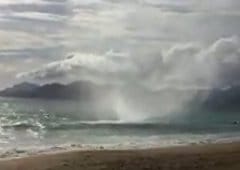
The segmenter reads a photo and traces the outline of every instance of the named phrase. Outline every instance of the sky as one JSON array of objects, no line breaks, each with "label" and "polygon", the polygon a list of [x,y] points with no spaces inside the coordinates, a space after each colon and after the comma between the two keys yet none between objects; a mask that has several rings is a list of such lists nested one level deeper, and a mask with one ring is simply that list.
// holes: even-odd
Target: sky
[{"label": "sky", "polygon": [[89,81],[98,84],[133,85],[140,85],[152,91],[167,87],[186,88],[205,88],[226,87],[239,84],[240,76],[240,0],[132,0],[0,0],[0,89],[24,81],[29,81],[39,83],[46,83],[57,82],[66,83],[78,80]]}]

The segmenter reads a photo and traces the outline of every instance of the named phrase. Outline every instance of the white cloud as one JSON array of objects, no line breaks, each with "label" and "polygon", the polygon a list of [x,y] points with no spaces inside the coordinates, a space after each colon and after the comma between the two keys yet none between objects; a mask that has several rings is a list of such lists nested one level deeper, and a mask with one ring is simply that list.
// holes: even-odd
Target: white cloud
[{"label": "white cloud", "polygon": [[104,2],[101,0],[86,0],[82,1],[82,0],[81,1],[77,0],[69,0],[75,5],[86,5],[98,3]]},{"label": "white cloud", "polygon": [[[11,4],[15,4],[19,3],[19,0],[0,0],[0,4],[5,4],[3,5],[7,4],[5,5]],[[21,3],[24,4],[41,3],[43,3],[43,1],[41,0],[22,0]]]},{"label": "white cloud", "polygon": [[[171,71],[169,75],[165,79],[168,84],[173,84],[182,86],[186,86],[188,84],[193,85],[197,85],[211,87],[220,87],[228,85],[232,85],[238,82],[239,78],[237,72],[240,71],[236,69],[240,63],[240,43],[238,37],[230,37],[228,38],[222,38],[218,40],[206,48],[202,48],[196,47],[192,45],[188,45],[176,46],[170,49],[166,55],[166,62],[169,66]],[[231,68],[236,68],[234,69],[228,69]],[[228,75],[228,77],[224,76]]]},{"label": "white cloud", "polygon": [[[181,88],[188,87],[204,88],[209,87],[224,86],[228,83],[233,85],[238,79],[234,73],[236,70],[225,69],[226,63],[230,66],[236,68],[239,66],[240,62],[239,43],[238,38],[234,38],[233,37],[220,39],[218,40],[208,47],[204,48],[192,44],[180,45],[176,45],[169,49],[163,56],[159,55],[155,56],[145,56],[145,58],[133,58],[130,54],[124,53],[117,53],[112,51],[108,52],[104,55],[97,55],[75,54],[62,60],[53,62],[33,71],[18,74],[17,78],[28,78],[38,80],[46,80],[67,79],[71,78],[78,79],[87,79],[96,82],[100,79],[105,83],[114,83],[121,82],[126,84],[135,82],[134,83],[145,86],[153,90],[168,86]],[[225,79],[224,75],[232,75],[232,77]]]},{"label": "white cloud", "polygon": [[217,41],[207,50],[205,56],[203,53],[203,55],[205,58],[205,60],[210,60],[211,62],[211,59],[215,60],[215,62],[217,61],[225,63],[226,62],[232,62],[234,63],[239,61],[240,57],[240,45],[239,38],[237,37],[232,37],[228,38],[222,38]]},{"label": "white cloud", "polygon": [[[34,70],[26,68],[20,77],[27,77],[50,80],[59,77],[66,80],[83,79],[89,79],[93,81],[112,82],[139,83],[151,88],[157,88],[170,85],[183,86],[217,86],[217,84],[226,84],[225,78],[230,82],[238,78],[234,72],[238,72],[237,67],[239,60],[239,45],[240,29],[239,14],[240,4],[238,0],[187,0],[183,1],[163,0],[86,0],[82,1],[74,0],[26,0],[22,1],[12,0],[0,0],[0,56],[14,56],[13,60],[17,58],[15,65],[21,61],[29,61],[33,65],[37,65],[38,59],[31,60],[31,58],[41,58],[46,64],[38,69]],[[74,52],[74,57],[66,59],[59,57]],[[0,58],[3,63],[7,61]],[[235,69],[229,69],[230,65]],[[25,60],[27,54],[29,58]],[[233,76],[228,75],[232,72]],[[114,49],[106,53],[110,49]]]},{"label": "white cloud", "polygon": [[45,47],[49,45],[53,45],[53,42],[50,41],[39,35],[35,35],[24,32],[17,31],[1,30],[0,31],[0,50],[16,49],[31,48],[41,48]]},{"label": "white cloud", "polygon": [[42,20],[53,21],[57,22],[58,21],[63,21],[67,18],[65,16],[57,15],[48,13],[32,12],[23,12],[19,13],[14,13],[8,16],[15,17],[21,17],[25,19]]},{"label": "white cloud", "polygon": [[[41,80],[55,80],[59,79],[61,80],[65,79],[71,81],[78,79],[90,79],[94,78],[96,81],[96,77],[104,78],[107,74],[107,76],[119,76],[122,74],[135,74],[136,70],[135,66],[127,61],[129,60],[121,57],[122,54],[118,55],[115,54],[110,56],[109,53],[105,56],[90,54],[83,54],[75,53],[75,54],[65,58],[61,60],[55,61],[45,65],[41,68],[28,72],[21,73],[17,75],[17,78],[21,78],[23,79],[27,78]],[[117,62],[114,61],[116,58]]]}]

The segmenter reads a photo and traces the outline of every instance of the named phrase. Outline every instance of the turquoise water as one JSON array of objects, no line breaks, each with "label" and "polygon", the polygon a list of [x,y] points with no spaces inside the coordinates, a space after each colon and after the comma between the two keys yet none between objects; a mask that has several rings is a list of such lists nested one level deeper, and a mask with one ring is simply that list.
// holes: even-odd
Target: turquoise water
[{"label": "turquoise water", "polygon": [[[120,120],[119,112],[115,112],[113,108],[109,109],[104,109],[95,103],[69,101],[39,100],[7,98],[0,98],[0,152],[4,153],[10,150],[16,149],[27,150],[38,150],[62,148],[73,148],[77,147],[83,149],[96,149],[100,147],[120,149],[156,147],[202,143],[215,142],[219,142],[237,140],[240,135],[240,126],[238,122],[240,118],[239,114],[235,113],[185,113],[163,114],[159,113],[153,117],[148,117],[141,120],[132,121]],[[132,113],[132,117],[138,113]]]}]

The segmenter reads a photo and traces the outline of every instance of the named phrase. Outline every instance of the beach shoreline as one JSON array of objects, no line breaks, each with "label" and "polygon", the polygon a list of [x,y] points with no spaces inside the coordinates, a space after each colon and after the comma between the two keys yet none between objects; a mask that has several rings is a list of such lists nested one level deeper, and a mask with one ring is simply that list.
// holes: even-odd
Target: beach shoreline
[{"label": "beach shoreline", "polygon": [[197,169],[222,170],[240,170],[240,142],[232,142],[234,143],[210,144],[206,144],[183,146],[159,148],[142,149],[134,150],[99,150],[83,151],[75,150],[63,152],[43,154],[24,157],[25,158],[17,158],[6,160],[0,160],[0,170],[72,170],[76,170],[80,169],[89,170],[95,170],[100,169],[109,170],[113,169],[116,170],[120,169],[127,170],[140,170],[144,169],[155,170],[159,169],[170,170],[193,170]]}]

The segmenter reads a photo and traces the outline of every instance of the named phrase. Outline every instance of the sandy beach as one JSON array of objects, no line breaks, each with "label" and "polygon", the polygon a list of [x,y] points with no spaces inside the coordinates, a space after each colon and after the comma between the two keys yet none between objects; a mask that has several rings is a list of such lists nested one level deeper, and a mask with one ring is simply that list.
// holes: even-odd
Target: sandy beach
[{"label": "sandy beach", "polygon": [[206,170],[240,170],[240,143],[229,143],[231,144],[226,144],[196,145],[180,147],[164,148],[155,149],[137,150],[112,151],[108,150],[96,151],[75,151],[53,154],[47,154],[17,159],[5,160],[0,161],[0,170],[82,170],[80,169],[87,170]]}]

